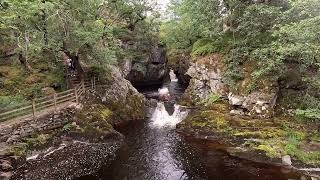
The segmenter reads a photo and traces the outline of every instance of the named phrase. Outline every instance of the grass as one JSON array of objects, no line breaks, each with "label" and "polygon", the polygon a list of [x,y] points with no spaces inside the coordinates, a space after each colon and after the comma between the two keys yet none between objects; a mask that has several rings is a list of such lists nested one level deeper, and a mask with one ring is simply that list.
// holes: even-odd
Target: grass
[{"label": "grass", "polygon": [[222,100],[220,95],[214,93],[210,93],[207,97],[207,98],[201,101],[200,104],[203,104],[207,106],[207,105],[211,105]]},{"label": "grass", "polygon": [[308,109],[304,110],[300,109],[298,109],[295,111],[295,115],[300,119],[305,120],[320,120],[320,109]]},{"label": "grass", "polygon": [[26,155],[27,151],[29,148],[39,146],[44,144],[52,137],[48,134],[40,134],[36,136],[31,138],[26,138],[22,140],[23,141],[17,143],[12,146],[10,152],[14,154],[14,156],[21,157]]}]

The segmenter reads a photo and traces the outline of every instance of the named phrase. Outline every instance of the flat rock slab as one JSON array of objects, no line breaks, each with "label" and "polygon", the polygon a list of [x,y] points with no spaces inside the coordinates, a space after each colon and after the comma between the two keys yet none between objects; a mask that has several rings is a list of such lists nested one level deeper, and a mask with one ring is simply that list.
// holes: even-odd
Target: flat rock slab
[{"label": "flat rock slab", "polygon": [[2,156],[6,156],[9,152],[10,148],[8,144],[4,142],[3,142],[1,143],[0,144],[0,158]]}]

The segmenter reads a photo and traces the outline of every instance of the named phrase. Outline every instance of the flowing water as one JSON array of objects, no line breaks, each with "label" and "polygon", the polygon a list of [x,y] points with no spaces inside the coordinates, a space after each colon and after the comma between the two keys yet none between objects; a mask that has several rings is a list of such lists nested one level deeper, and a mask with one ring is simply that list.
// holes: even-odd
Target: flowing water
[{"label": "flowing water", "polygon": [[[116,159],[110,167],[102,169],[98,174],[80,178],[83,179],[95,179],[118,180],[168,180],[191,179],[200,180],[213,179],[243,179],[247,180],[254,179],[288,179],[287,175],[281,173],[280,168],[270,167],[263,164],[256,164],[229,156],[225,153],[214,149],[210,142],[195,140],[186,140],[175,132],[175,125],[181,121],[186,116],[188,112],[175,103],[175,99],[181,95],[185,88],[175,80],[164,85],[170,90],[172,98],[170,102],[163,103],[159,102],[152,115],[149,119],[145,121],[133,122],[127,126],[118,130],[126,136],[126,143],[119,151]],[[155,94],[158,89],[150,90],[143,91],[146,95]]]}]

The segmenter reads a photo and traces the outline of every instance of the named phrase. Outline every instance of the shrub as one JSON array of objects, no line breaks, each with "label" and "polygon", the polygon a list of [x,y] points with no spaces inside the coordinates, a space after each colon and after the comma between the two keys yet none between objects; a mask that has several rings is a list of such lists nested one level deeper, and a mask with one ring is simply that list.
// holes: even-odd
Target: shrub
[{"label": "shrub", "polygon": [[192,55],[193,56],[197,56],[201,55],[200,56],[216,52],[218,51],[218,49],[215,45],[213,41],[209,39],[201,39],[197,41],[193,44]]},{"label": "shrub", "polygon": [[74,124],[70,123],[69,123],[65,125],[64,125],[62,129],[65,133],[66,132],[70,131],[76,127]]},{"label": "shrub", "polygon": [[201,104],[210,105],[215,103],[221,101],[221,96],[214,93],[210,93],[207,97],[207,98],[202,101]]},{"label": "shrub", "polygon": [[19,95],[17,96],[0,96],[0,105],[1,109],[0,112],[3,111],[4,111],[20,106],[22,104],[27,102],[25,98],[23,96]]},{"label": "shrub", "polygon": [[297,109],[295,112],[295,114],[298,118],[303,119],[315,119],[320,120],[320,109],[308,109],[304,110],[300,109]]}]

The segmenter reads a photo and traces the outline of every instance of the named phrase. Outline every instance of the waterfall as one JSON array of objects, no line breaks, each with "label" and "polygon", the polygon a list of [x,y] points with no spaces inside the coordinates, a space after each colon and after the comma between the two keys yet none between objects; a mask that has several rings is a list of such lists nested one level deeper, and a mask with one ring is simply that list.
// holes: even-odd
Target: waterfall
[{"label": "waterfall", "polygon": [[188,115],[188,111],[182,111],[180,106],[176,104],[174,106],[174,111],[172,115],[169,115],[169,114],[165,108],[164,104],[163,102],[159,102],[158,101],[157,106],[151,118],[151,126],[154,127],[160,128],[163,127],[174,127],[180,122]]},{"label": "waterfall", "polygon": [[176,75],[172,69],[171,69],[169,74],[171,82],[177,82],[178,80],[176,76]]}]

